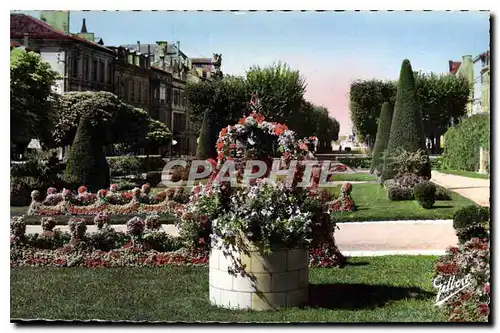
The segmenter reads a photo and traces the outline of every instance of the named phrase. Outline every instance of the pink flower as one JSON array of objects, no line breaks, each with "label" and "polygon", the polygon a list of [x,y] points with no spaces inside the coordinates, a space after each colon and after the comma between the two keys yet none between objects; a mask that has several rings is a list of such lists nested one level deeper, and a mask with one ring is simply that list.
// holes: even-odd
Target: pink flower
[{"label": "pink flower", "polygon": [[78,189],[78,193],[81,194],[87,191],[87,187],[84,185],[80,186]]},{"label": "pink flower", "polygon": [[48,195],[52,194],[56,194],[57,193],[57,189],[53,187],[49,187],[47,190],[47,193]]},{"label": "pink flower", "polygon": [[489,306],[487,304],[483,303],[481,304],[479,304],[477,310],[478,308],[478,311],[481,315],[486,316],[489,314]]},{"label": "pink flower", "polygon": [[489,294],[490,292],[490,284],[488,283],[486,284],[485,284],[483,289],[485,293]]},{"label": "pink flower", "polygon": [[109,190],[112,192],[114,192],[118,190],[118,188],[117,184],[111,184]]}]

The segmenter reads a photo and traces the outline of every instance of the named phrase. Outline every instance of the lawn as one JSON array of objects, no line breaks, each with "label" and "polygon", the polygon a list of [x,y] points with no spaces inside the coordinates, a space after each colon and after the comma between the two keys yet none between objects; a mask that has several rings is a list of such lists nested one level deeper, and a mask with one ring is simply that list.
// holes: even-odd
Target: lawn
[{"label": "lawn", "polygon": [[490,179],[490,176],[487,174],[482,174],[477,172],[469,171],[457,170],[439,169],[441,170],[436,170],[442,173],[460,176],[472,178],[486,179]]},{"label": "lawn", "polygon": [[357,172],[359,173],[337,173],[333,174],[332,179],[332,181],[375,181],[377,180],[376,176],[368,173],[361,173]]},{"label": "lawn", "polygon": [[95,319],[106,320],[206,322],[210,321],[233,322],[433,322],[445,320],[434,305],[435,295],[432,285],[434,256],[390,256],[388,257],[352,258],[349,265],[344,268],[316,268],[310,270],[310,302],[307,307],[265,312],[234,311],[212,307],[208,302],[208,267],[116,268],[93,269],[77,268],[11,268],[11,319],[28,319],[40,318],[49,319],[84,320]]},{"label": "lawn", "polygon": [[[409,220],[416,219],[423,220],[427,219],[431,220],[436,219],[452,219],[455,211],[464,206],[474,204],[473,202],[451,191],[451,201],[436,201],[433,209],[425,209],[421,207],[417,201],[390,201],[387,196],[387,193],[384,187],[378,184],[353,184],[353,189],[351,194],[358,208],[356,212],[342,212],[333,214],[338,222],[359,221],[403,220]],[[332,188],[335,193],[339,192],[339,186]]]}]

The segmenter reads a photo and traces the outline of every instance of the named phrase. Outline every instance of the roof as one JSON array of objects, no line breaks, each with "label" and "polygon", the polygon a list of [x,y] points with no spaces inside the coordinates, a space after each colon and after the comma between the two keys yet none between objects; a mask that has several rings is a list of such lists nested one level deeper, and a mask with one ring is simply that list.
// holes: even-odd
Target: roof
[{"label": "roof", "polygon": [[212,64],[212,59],[210,58],[192,58],[191,61],[194,64]]},{"label": "roof", "polygon": [[458,62],[450,60],[449,63],[449,72],[452,74],[456,74],[456,73],[460,67],[461,66],[461,62]]},{"label": "roof", "polygon": [[77,42],[107,53],[114,54],[114,51],[98,44],[76,36],[66,34],[55,29],[48,24],[31,16],[24,14],[10,14],[10,38],[17,39],[22,39],[27,32],[30,39],[38,39],[73,42]]}]

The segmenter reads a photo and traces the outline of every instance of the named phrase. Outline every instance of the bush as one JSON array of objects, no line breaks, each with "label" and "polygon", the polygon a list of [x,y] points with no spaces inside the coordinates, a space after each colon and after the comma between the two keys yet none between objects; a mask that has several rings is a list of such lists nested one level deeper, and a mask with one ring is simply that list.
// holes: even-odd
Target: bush
[{"label": "bush", "polygon": [[107,158],[111,175],[112,177],[121,176],[127,176],[131,175],[137,177],[141,176],[141,162],[139,158],[134,156],[121,156],[115,157]]},{"label": "bush", "polygon": [[436,185],[436,200],[441,201],[447,201],[452,200],[451,196],[450,191],[445,188],[441,186]]},{"label": "bush", "polygon": [[198,159],[202,159],[215,158],[217,155],[215,144],[214,126],[213,117],[208,109],[204,113],[203,119],[202,126],[200,130],[199,143],[197,147],[196,156]]},{"label": "bush", "polygon": [[410,152],[399,148],[392,152],[386,151],[383,156],[383,161],[384,169],[381,176],[382,180],[400,177],[402,175],[414,175],[419,178],[430,179],[430,174],[427,169],[430,167],[429,158],[423,150],[418,150],[415,152]]},{"label": "bush", "polygon": [[127,191],[131,190],[136,187],[137,187],[137,184],[134,182],[123,180],[119,180],[114,183],[117,185],[117,191]]},{"label": "bush", "polygon": [[20,237],[24,237],[26,229],[26,223],[24,217],[25,216],[14,216],[11,218],[10,227],[11,233],[13,236]]},{"label": "bush", "polygon": [[[424,131],[421,113],[417,98],[414,75],[411,65],[409,60],[405,59],[402,64],[399,79],[396,98],[387,151],[388,156],[393,157],[400,151],[405,151],[409,153],[414,153],[420,150],[425,153],[425,144]],[[418,174],[430,178],[430,163],[426,154],[427,158],[425,165],[420,169]],[[390,163],[384,164],[383,179],[389,179],[394,172]]]},{"label": "bush", "polygon": [[489,114],[478,114],[464,119],[457,125],[449,128],[445,135],[443,159],[442,164],[445,169],[472,171],[477,171],[479,168],[479,158],[480,146],[489,149],[490,145],[490,118]]},{"label": "bush", "polygon": [[442,285],[454,277],[461,279],[468,275],[472,283],[468,288],[462,288],[458,290],[456,294],[446,301],[441,308],[449,321],[456,322],[486,322],[489,320],[490,308],[490,285],[491,281],[490,266],[490,245],[488,239],[474,238],[460,246],[449,248],[444,256],[438,258],[435,264],[436,274],[435,278],[440,278]]},{"label": "bush", "polygon": [[61,247],[70,241],[71,237],[69,233],[60,231],[61,230],[57,229],[53,231],[44,231],[40,234],[35,233],[28,236],[28,244],[36,248],[43,249],[56,249]]},{"label": "bush", "polygon": [[463,243],[475,237],[484,238],[489,238],[489,232],[488,234],[490,215],[490,211],[489,207],[483,207],[475,205],[470,205],[457,210],[454,215],[453,221],[453,225],[460,243]]},{"label": "bush", "polygon": [[56,225],[56,222],[54,218],[50,217],[42,217],[41,220],[41,226],[43,231],[52,231]]},{"label": "bush", "polygon": [[118,232],[113,228],[107,225],[101,229],[94,233],[89,234],[88,239],[91,246],[95,249],[105,251],[109,251],[121,247],[129,241],[130,241],[130,237],[124,233]]},{"label": "bush", "polygon": [[413,189],[414,196],[423,208],[428,209],[432,208],[435,202],[435,198],[436,188],[433,183],[428,181],[417,183]]},{"label": "bush", "polygon": [[69,152],[66,166],[65,179],[68,183],[76,185],[85,184],[90,191],[97,192],[99,189],[108,188],[110,181],[110,176],[109,169],[102,147],[102,139],[99,137],[103,134],[98,131],[97,126],[93,125],[93,120],[90,115],[86,115],[81,118],[74,141]]},{"label": "bush", "polygon": [[371,165],[372,161],[372,157],[338,157],[337,160],[338,162],[343,164],[353,169],[369,169]]},{"label": "bush", "polygon": [[27,176],[26,178],[11,178],[10,189],[10,206],[25,206],[29,205],[31,201],[30,194],[36,187],[36,180]]},{"label": "bush", "polygon": [[392,201],[400,201],[413,200],[414,196],[412,188],[406,187],[400,185],[395,183],[391,183],[392,180],[388,180],[386,185],[386,189],[388,194],[388,199]]},{"label": "bush", "polygon": [[375,143],[372,157],[372,161],[370,171],[373,174],[376,170],[380,171],[380,167],[383,160],[383,154],[387,147],[388,142],[389,138],[392,118],[392,109],[389,103],[385,102],[382,106],[382,110],[381,110]]},{"label": "bush", "polygon": [[147,250],[153,250],[161,252],[165,252],[174,251],[178,250],[183,247],[182,241],[179,238],[168,235],[168,233],[161,231],[153,231],[147,233],[142,237],[141,242]]},{"label": "bush", "polygon": [[162,178],[162,172],[160,171],[151,171],[147,173],[146,180],[149,183],[151,187],[156,187],[161,182]]}]

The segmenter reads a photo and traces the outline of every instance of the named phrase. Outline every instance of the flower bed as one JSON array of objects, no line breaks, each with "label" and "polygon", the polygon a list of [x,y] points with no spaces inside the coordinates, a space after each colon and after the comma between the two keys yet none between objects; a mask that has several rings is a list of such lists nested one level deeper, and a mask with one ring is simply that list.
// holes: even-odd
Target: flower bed
[{"label": "flower bed", "polygon": [[184,195],[182,187],[175,189],[171,188],[154,195],[150,195],[150,185],[144,184],[141,189],[136,188],[131,191],[119,193],[116,185],[112,184],[108,190],[104,189],[100,190],[95,194],[89,193],[84,185],[80,187],[77,194],[65,189],[59,193],[53,188],[48,189],[46,198],[42,202],[40,193],[37,190],[32,192],[32,201],[28,211],[28,215],[40,215],[44,216],[59,215],[96,215],[102,213],[106,213],[116,215],[123,215],[157,213],[171,213],[176,214],[182,207],[182,203],[186,201],[188,196]]}]

